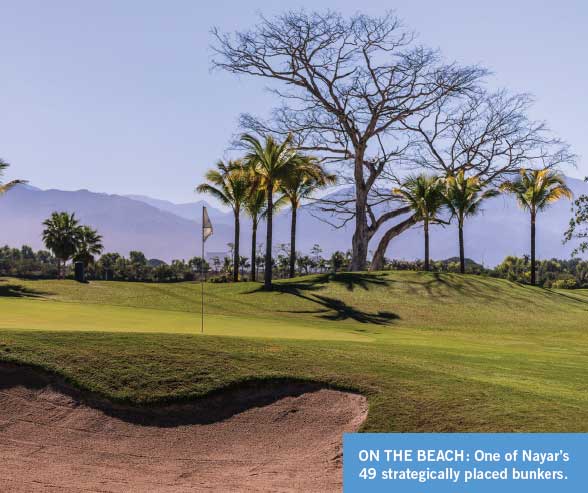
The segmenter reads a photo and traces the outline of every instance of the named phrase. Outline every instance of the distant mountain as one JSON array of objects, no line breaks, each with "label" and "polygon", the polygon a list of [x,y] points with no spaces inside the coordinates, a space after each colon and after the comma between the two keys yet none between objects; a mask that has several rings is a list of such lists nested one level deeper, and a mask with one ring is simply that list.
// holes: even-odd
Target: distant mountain
[{"label": "distant mountain", "polygon": [[[211,206],[204,201],[179,204],[144,196],[125,196],[96,193],[85,190],[71,191],[41,190],[31,186],[19,186],[0,198],[0,243],[15,246],[28,244],[35,248],[41,248],[41,222],[56,210],[74,212],[84,222],[98,229],[103,236],[107,251],[117,251],[126,255],[132,249],[142,250],[149,258],[158,258],[168,261],[175,258],[187,258],[200,254],[200,226],[201,206],[207,205],[215,232],[206,245],[208,252],[227,252],[227,243],[234,241],[232,215]],[[466,256],[487,266],[497,265],[506,255],[522,255],[529,252],[529,219],[527,214],[519,209],[511,196],[501,196],[485,202],[481,215],[467,220],[465,231]],[[317,211],[310,206],[304,206],[299,210],[297,246],[299,251],[308,252],[314,244],[319,244],[327,256],[335,250],[346,250],[350,248],[353,229],[352,223],[341,229],[335,229],[316,217]],[[537,228],[537,251],[540,258],[569,258],[573,246],[561,243],[570,218],[570,202],[561,200],[539,216]],[[386,256],[408,260],[423,257],[422,229],[415,227],[391,242]],[[447,227],[435,226],[431,233],[431,254],[434,259],[446,259],[457,255],[457,230],[453,224]],[[274,230],[274,244],[289,243],[290,225],[290,212],[287,208],[275,217]],[[248,256],[250,251],[250,220],[242,217],[241,246],[243,254]],[[588,183],[570,178],[567,182],[576,195],[588,192]],[[258,242],[263,243],[266,237],[263,224],[258,231]],[[370,244],[370,250],[375,249],[383,229]]]},{"label": "distant mountain", "polygon": [[37,187],[33,186],[29,184],[21,184],[19,186],[27,190],[34,191],[41,191],[41,189]]},{"label": "distant mountain", "polygon": [[142,195],[125,195],[125,197],[145,203],[164,211],[172,213],[180,217],[190,220],[200,220],[202,215],[202,207],[207,206],[207,211],[211,220],[217,224],[224,224],[231,225],[233,221],[233,215],[229,212],[224,212],[216,208],[210,206],[207,202],[202,200],[194,202],[177,204],[169,201],[157,199]]},{"label": "distant mountain", "polygon": [[[80,221],[97,229],[104,238],[105,251],[115,251],[127,255],[130,250],[143,250],[148,258],[160,258],[168,261],[174,258],[189,258],[200,254],[200,237],[201,225],[199,221],[191,221],[142,202],[122,196],[91,192],[87,190],[70,191],[50,190],[41,190],[28,186],[18,186],[0,198],[0,218],[1,232],[0,243],[15,246],[27,244],[36,249],[42,248],[41,233],[43,228],[41,223],[54,211],[74,212]],[[215,227],[217,234],[208,240],[207,246],[220,250],[226,250],[226,242],[232,233],[232,227],[217,223]]]}]

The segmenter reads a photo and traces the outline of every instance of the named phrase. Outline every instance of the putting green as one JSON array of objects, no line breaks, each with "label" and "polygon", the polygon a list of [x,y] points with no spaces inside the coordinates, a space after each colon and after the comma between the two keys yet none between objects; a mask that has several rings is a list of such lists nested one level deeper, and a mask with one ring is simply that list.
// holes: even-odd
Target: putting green
[{"label": "putting green", "polygon": [[[54,301],[45,299],[32,300],[20,299],[0,299],[0,329],[121,332],[147,332],[193,334],[199,334],[201,330],[201,314],[180,311]],[[372,338],[355,332],[350,328],[328,328],[302,324],[289,320],[256,319],[244,317],[210,314],[205,316],[205,335],[216,335],[266,338],[353,341],[370,342]]]}]

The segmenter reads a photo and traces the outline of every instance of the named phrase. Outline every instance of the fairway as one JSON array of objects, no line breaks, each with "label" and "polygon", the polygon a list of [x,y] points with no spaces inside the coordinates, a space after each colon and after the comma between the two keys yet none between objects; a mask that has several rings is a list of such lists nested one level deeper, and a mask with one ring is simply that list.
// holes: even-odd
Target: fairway
[{"label": "fairway", "polygon": [[0,359],[41,366],[62,375],[77,386],[97,392],[113,400],[142,403],[191,399],[240,382],[287,378],[317,381],[332,387],[359,391],[369,399],[369,413],[363,431],[587,431],[588,415],[588,305],[585,293],[540,289],[485,277],[407,272],[389,272],[307,276],[277,283],[274,292],[262,292],[258,283],[207,284],[207,322],[204,336],[200,334],[200,285],[196,283],[158,284],[112,282],[28,281],[9,279],[0,280]]}]

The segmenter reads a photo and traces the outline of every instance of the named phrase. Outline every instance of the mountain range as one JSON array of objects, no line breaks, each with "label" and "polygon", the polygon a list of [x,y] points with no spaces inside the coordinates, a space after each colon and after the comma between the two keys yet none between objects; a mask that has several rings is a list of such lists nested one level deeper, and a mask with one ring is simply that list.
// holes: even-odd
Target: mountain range
[{"label": "mountain range", "polygon": [[[74,212],[81,222],[95,228],[102,234],[106,251],[115,251],[125,255],[131,250],[142,250],[148,257],[169,261],[176,258],[189,258],[200,254],[200,235],[202,206],[206,206],[214,226],[214,235],[206,242],[207,251],[219,254],[228,251],[227,243],[233,242],[233,215],[202,201],[180,204],[141,195],[118,195],[92,192],[87,190],[67,191],[53,189],[45,190],[21,184],[0,198],[0,243],[16,247],[27,244],[36,249],[43,248],[41,237],[42,223],[53,211]],[[511,196],[500,196],[486,201],[481,214],[468,220],[465,227],[466,256],[487,266],[497,265],[506,255],[522,255],[529,252],[529,215],[520,210]],[[304,206],[299,210],[297,245],[299,251],[308,252],[314,244],[319,244],[326,256],[336,250],[347,250],[351,247],[352,225],[337,230],[327,224],[318,212],[310,206]],[[561,200],[539,216],[537,227],[537,252],[539,258],[569,258],[574,245],[562,245],[563,233],[567,228],[571,214],[569,201]],[[423,254],[422,229],[414,228],[392,241],[387,253],[387,257],[403,259],[421,258]],[[442,259],[457,256],[457,231],[455,225],[434,227],[431,233],[431,253],[433,258]],[[289,243],[290,215],[287,208],[275,217],[274,230],[274,244]],[[250,221],[242,218],[241,245],[243,256],[250,253]],[[588,183],[570,177],[567,182],[575,195],[588,194]],[[263,242],[266,230],[260,225],[258,241]],[[374,249],[380,236],[376,236],[369,248]]]}]

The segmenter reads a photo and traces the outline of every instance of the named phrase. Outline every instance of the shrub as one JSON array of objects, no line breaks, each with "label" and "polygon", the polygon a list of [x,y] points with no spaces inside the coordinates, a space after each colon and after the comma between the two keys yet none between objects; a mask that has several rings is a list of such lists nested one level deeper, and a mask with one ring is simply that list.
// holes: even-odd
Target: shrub
[{"label": "shrub", "polygon": [[574,289],[578,287],[578,282],[574,279],[559,279],[554,281],[553,282],[551,286],[551,287],[555,289]]}]

